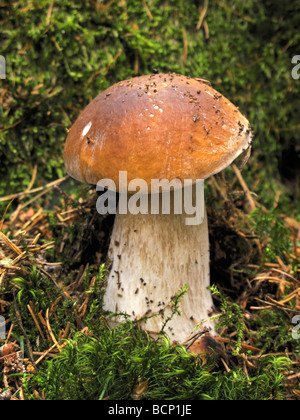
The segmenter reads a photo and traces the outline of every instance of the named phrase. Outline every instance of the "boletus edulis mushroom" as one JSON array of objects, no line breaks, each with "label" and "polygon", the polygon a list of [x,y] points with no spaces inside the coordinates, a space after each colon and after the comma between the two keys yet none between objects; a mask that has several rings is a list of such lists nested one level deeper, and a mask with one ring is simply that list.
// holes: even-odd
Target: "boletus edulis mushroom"
[{"label": "boletus edulis mushroom", "polygon": [[[166,320],[172,317],[164,327],[172,342],[184,343],[197,326],[201,328],[207,327],[215,335],[214,322],[209,321],[213,310],[213,300],[208,288],[210,284],[209,263],[209,239],[206,212],[202,223],[188,222],[190,215],[182,204],[180,213],[177,205],[185,196],[176,193],[187,184],[192,190],[194,204],[199,182],[224,169],[248,147],[252,138],[249,122],[230,101],[214,89],[206,81],[175,74],[158,74],[137,77],[117,83],[98,95],[81,113],[69,132],[65,146],[64,159],[67,172],[74,178],[84,183],[95,184],[106,178],[115,182],[117,191],[128,191],[127,202],[133,197],[129,187],[135,184],[136,180],[142,180],[139,191],[149,196],[147,212],[117,211],[108,253],[111,264],[104,301],[104,308],[112,313],[125,314],[131,319],[140,319],[142,327],[154,336],[159,333]],[[157,195],[150,194],[154,180],[160,183],[160,191],[173,182],[169,212],[164,211],[161,202],[158,210],[150,204],[157,200]],[[174,298],[186,285],[187,289],[179,305],[180,314],[174,314]],[[127,175],[120,182],[120,172]]]}]

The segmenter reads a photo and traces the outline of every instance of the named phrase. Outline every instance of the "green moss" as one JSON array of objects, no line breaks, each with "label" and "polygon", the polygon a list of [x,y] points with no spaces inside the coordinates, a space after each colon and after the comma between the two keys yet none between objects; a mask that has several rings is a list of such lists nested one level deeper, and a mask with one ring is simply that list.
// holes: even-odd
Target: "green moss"
[{"label": "green moss", "polygon": [[[36,184],[40,185],[65,174],[62,156],[67,131],[85,105],[99,93],[117,81],[153,71],[181,73],[210,80],[214,87],[234,102],[249,119],[255,132],[252,156],[242,174],[250,190],[258,194],[259,202],[271,210],[277,197],[277,208],[270,211],[254,210],[248,223],[262,244],[263,261],[256,261],[255,246],[249,237],[238,234],[239,226],[221,231],[218,224],[212,228],[219,232],[215,236],[228,254],[221,261],[224,266],[215,273],[218,283],[223,281],[224,273],[229,271],[241,290],[252,275],[247,263],[276,262],[278,257],[291,266],[296,278],[299,261],[288,261],[286,256],[293,251],[290,232],[286,230],[281,214],[295,215],[299,206],[299,106],[300,82],[291,77],[291,58],[298,53],[300,34],[295,32],[300,23],[300,2],[238,0],[210,1],[205,19],[207,26],[196,29],[200,14],[198,2],[192,0],[146,1],[147,7],[139,0],[113,2],[59,1],[44,0],[29,3],[23,0],[1,4],[0,30],[1,50],[7,61],[7,78],[0,81],[0,196],[24,190],[30,182],[35,164],[38,170]],[[86,214],[70,227],[60,224],[55,212],[49,210],[49,227],[56,247],[47,252],[47,261],[62,262],[62,270],[55,278],[64,288],[74,281],[81,267],[89,265],[82,283],[71,299],[62,299],[48,320],[56,338],[69,324],[70,337],[61,353],[51,361],[43,360],[39,365],[39,372],[24,381],[24,391],[29,399],[36,399],[34,391],[44,391],[46,399],[130,399],[137,383],[147,381],[147,391],[140,397],[147,399],[268,399],[281,398],[286,389],[282,372],[288,367],[286,358],[267,356],[252,360],[254,367],[246,374],[240,363],[232,363],[228,372],[189,354],[182,346],[172,347],[165,337],[153,341],[133,323],[127,322],[109,330],[103,319],[101,296],[105,279],[105,267],[96,263],[95,250],[106,248],[87,226],[93,226],[97,232],[109,224]],[[242,343],[250,337],[261,351],[299,354],[299,340],[292,340],[290,312],[276,308],[255,312],[255,316],[245,319],[241,306],[217,293],[222,313],[219,319],[219,326],[231,333],[235,340],[232,357],[240,357]],[[62,290],[55,288],[49,278],[29,264],[0,291],[10,298],[12,289],[16,290],[16,300],[24,327],[35,350],[41,351],[49,348],[49,342],[43,344],[27,306],[30,301],[43,314],[61,296]],[[89,297],[84,319],[90,335],[79,333],[74,303],[77,298],[80,304]],[[12,303],[5,314],[14,323],[13,338],[23,346],[22,332]],[[64,191],[74,193],[77,200],[83,190],[74,182],[64,185]],[[224,202],[215,209],[229,214],[232,208]],[[56,204],[57,197],[53,192],[47,205],[50,210]],[[274,292],[275,286],[265,285],[265,293]],[[66,237],[62,256],[58,250]],[[7,203],[0,203],[0,212],[4,212]],[[228,168],[228,180],[236,175]],[[213,267],[220,268],[216,257]],[[93,276],[97,281],[90,287]],[[288,310],[294,306],[290,300]]]},{"label": "green moss", "polygon": [[[265,182],[256,185],[256,192],[264,192],[261,199],[269,205],[276,193],[273,188],[274,179],[280,182],[286,178],[291,181],[299,175],[299,130],[297,103],[300,91],[300,82],[291,78],[291,59],[296,53],[300,35],[293,30],[299,26],[299,2],[267,1],[259,4],[253,0],[241,1],[209,2],[206,18],[209,35],[207,40],[203,27],[196,29],[199,18],[198,3],[192,0],[182,1],[147,0],[148,11],[140,0],[133,0],[103,4],[83,1],[73,2],[66,0],[54,3],[50,0],[30,3],[20,0],[3,4],[1,8],[1,54],[5,56],[7,64],[7,78],[1,81],[3,113],[0,131],[0,195],[23,190],[29,183],[34,165],[38,165],[38,178],[40,182],[62,176],[64,172],[62,154],[66,132],[84,106],[95,96],[114,82],[137,75],[151,72],[155,68],[162,72],[172,71],[211,80],[214,86],[234,102],[248,117],[255,132],[253,164],[247,180],[250,189],[253,183],[253,172]],[[285,195],[289,204],[292,194],[287,190]],[[283,164],[286,158],[290,163],[288,168]],[[297,198],[297,190],[292,198]]]},{"label": "green moss", "polygon": [[287,228],[277,209],[273,208],[267,213],[258,207],[252,212],[251,217],[255,234],[260,238],[261,242],[265,244],[264,249],[264,256],[266,261],[271,262],[277,262],[277,256],[283,259],[286,259],[286,253],[288,256],[292,248],[291,232]]},{"label": "green moss", "polygon": [[173,347],[166,339],[161,337],[156,341],[150,340],[148,336],[131,322],[119,325],[116,329],[109,330],[102,324],[103,332],[96,338],[79,333],[73,339],[69,340],[58,357],[46,364],[43,369],[28,382],[24,381],[27,395],[32,396],[29,391],[33,388],[39,391],[44,391],[45,399],[56,400],[62,399],[67,400],[78,399],[82,400],[115,399],[124,399],[129,400],[133,398],[134,390],[139,382],[147,381],[147,391],[139,398],[151,400],[155,399],[168,400],[174,399],[191,400],[215,399],[238,400],[273,399],[280,398],[284,390],[284,379],[281,372],[288,367],[288,359],[284,358],[267,357],[258,363],[258,369],[255,376],[248,378],[242,368],[238,368],[226,373],[213,371],[211,363],[203,364],[199,356],[196,358],[180,346]]}]

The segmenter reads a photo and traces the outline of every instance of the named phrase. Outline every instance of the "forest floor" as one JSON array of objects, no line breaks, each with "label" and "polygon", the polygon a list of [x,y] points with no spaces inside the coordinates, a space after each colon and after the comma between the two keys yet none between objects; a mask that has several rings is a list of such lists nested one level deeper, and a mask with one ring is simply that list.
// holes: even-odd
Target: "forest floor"
[{"label": "forest floor", "polygon": [[33,188],[34,178],[26,191],[0,199],[7,202],[7,214],[0,223],[0,311],[2,323],[0,328],[0,399],[20,400],[67,399],[132,399],[136,400],[167,399],[300,399],[300,336],[298,332],[300,313],[300,223],[290,216],[276,212],[276,208],[267,211],[249,190],[239,169],[234,165],[234,176],[228,183],[223,176],[214,176],[206,182],[206,201],[208,213],[211,253],[211,281],[215,305],[220,316],[218,320],[218,341],[222,347],[222,357],[217,365],[212,357],[205,358],[190,351],[189,346],[172,346],[164,335],[153,341],[140,328],[139,322],[125,322],[114,329],[109,326],[102,304],[107,272],[106,253],[114,217],[102,217],[95,210],[97,195],[94,188],[82,187],[76,195],[68,195],[64,187],[68,181],[67,177],[38,188]]}]

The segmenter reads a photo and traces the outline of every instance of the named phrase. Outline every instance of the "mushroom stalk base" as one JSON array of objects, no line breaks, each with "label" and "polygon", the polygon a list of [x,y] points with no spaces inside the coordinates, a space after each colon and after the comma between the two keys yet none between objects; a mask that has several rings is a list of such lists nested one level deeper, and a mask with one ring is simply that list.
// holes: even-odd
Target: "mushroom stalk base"
[{"label": "mushroom stalk base", "polygon": [[[129,319],[140,319],[146,316],[157,315],[141,322],[141,327],[147,331],[153,338],[159,333],[166,320],[172,313],[172,298],[187,284],[187,290],[179,304],[180,315],[176,314],[167,323],[164,328],[164,332],[168,334],[171,342],[184,343],[193,333],[201,331],[205,326],[211,330],[211,334],[215,336],[214,323],[209,320],[197,326],[200,322],[208,319],[213,307],[211,293],[207,289],[209,285],[209,244],[207,220],[206,214],[203,222],[199,225],[185,225],[186,214],[165,214],[136,214],[117,214],[111,238],[108,256],[112,264],[107,283],[106,293],[104,297],[104,309],[113,313],[126,313]],[[118,315],[112,321],[122,321],[122,315]]]}]

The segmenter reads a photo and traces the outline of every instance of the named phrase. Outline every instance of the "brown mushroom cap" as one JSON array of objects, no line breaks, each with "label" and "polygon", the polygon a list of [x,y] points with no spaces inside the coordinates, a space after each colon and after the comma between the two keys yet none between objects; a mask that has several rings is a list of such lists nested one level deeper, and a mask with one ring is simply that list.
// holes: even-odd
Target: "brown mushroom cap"
[{"label": "brown mushroom cap", "polygon": [[106,177],[114,181],[118,188],[119,171],[127,171],[128,182],[133,179],[140,178],[145,180],[150,187],[151,179],[183,180],[188,179],[204,179],[220,171],[229,165],[251,142],[252,135],[249,123],[234,105],[204,81],[174,74],[154,74],[132,78],[115,84],[96,97],[81,113],[68,134],[65,146],[64,159],[67,172],[74,178],[82,182],[93,184]]}]

